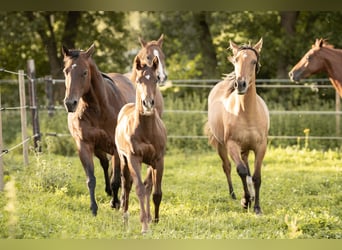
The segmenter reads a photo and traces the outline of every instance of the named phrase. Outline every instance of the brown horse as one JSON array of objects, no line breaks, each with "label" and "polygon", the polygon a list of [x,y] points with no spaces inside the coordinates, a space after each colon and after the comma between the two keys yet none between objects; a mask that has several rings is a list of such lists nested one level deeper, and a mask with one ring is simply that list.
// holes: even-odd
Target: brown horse
[{"label": "brown horse", "polygon": [[311,75],[316,73],[323,72],[327,73],[332,84],[340,96],[342,97],[342,68],[341,64],[342,60],[342,49],[336,49],[331,45],[327,43],[325,39],[316,39],[315,44],[313,44],[311,49],[305,53],[305,54],[299,61],[292,69],[289,73],[289,76],[292,81],[298,82],[301,78],[305,78]]},{"label": "brown horse", "polygon": [[[96,179],[94,173],[94,169],[93,154],[99,159],[104,171],[106,187],[105,189],[108,195],[112,195],[112,207],[119,207],[118,191],[120,187],[120,165],[114,138],[118,114],[122,106],[127,103],[135,101],[135,92],[134,87],[127,77],[119,74],[115,74],[110,78],[99,71],[92,57],[95,49],[93,44],[87,51],[75,50],[71,50],[63,46],[65,83],[66,89],[64,103],[68,113],[68,127],[76,143],[79,156],[87,177],[87,183],[90,195],[90,207],[94,217],[97,213],[98,208],[95,198],[95,193]],[[109,161],[106,154],[112,155],[112,162],[114,171],[111,180],[108,173]]]},{"label": "brown horse", "polygon": [[[233,57],[230,59],[234,66],[235,70],[222,81],[215,85],[209,94],[208,103],[208,122],[206,126],[210,144],[215,147],[222,161],[222,166],[228,182],[229,191],[232,198],[236,199],[231,180],[231,164],[227,155],[228,153],[237,166],[237,171],[242,180],[244,191],[244,197],[241,202],[243,208],[248,208],[255,198],[254,210],[256,214],[262,213],[259,203],[259,193],[261,182],[261,168],[267,145],[267,138],[269,127],[269,112],[265,103],[256,92],[256,75],[259,65],[259,56],[262,46],[262,38],[258,43],[253,46],[239,46],[230,41],[230,47],[233,52]],[[248,161],[248,156],[250,151],[254,152],[255,156],[254,173],[252,179],[250,172]]]},{"label": "brown horse", "polygon": [[[165,62],[165,56],[162,50],[162,46],[164,39],[163,33],[158,40],[154,40],[147,42],[139,36],[139,41],[141,45],[141,49],[137,55],[142,63],[152,67],[154,57],[157,57],[159,62],[156,70],[158,81],[159,83],[163,83],[167,80],[167,76]],[[155,106],[159,113],[160,117],[162,116],[164,103],[163,102],[163,97],[158,87],[156,91]],[[131,81],[134,83],[136,82],[136,65],[134,60],[132,72],[130,76]]]},{"label": "brown horse", "polygon": [[[158,67],[158,58],[154,57],[151,67],[141,62],[140,57],[136,56],[135,60],[136,80],[136,102],[127,104],[120,110],[117,127],[115,135],[115,141],[121,160],[122,182],[122,206],[126,223],[128,219],[128,211],[129,195],[133,181],[136,188],[136,193],[139,199],[140,207],[140,220],[142,224],[142,233],[148,231],[148,224],[151,220],[150,207],[150,196],[153,188],[153,200],[155,208],[155,216],[154,221],[158,223],[159,217],[159,208],[162,197],[162,191],[161,187],[164,165],[164,158],[167,136],[164,124],[160,118],[155,105],[155,100],[157,92],[157,80],[156,70]],[[149,165],[145,181],[143,182],[141,178],[141,168],[142,162]]]}]

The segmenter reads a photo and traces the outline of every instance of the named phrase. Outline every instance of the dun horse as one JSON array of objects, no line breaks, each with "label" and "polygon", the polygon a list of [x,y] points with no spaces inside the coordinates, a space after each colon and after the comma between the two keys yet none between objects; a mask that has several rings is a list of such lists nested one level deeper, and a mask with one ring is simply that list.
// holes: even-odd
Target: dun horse
[{"label": "dun horse", "polygon": [[[64,102],[68,113],[68,127],[76,143],[79,156],[87,177],[87,183],[90,195],[90,205],[93,215],[97,214],[98,207],[95,198],[95,193],[96,179],[94,173],[94,169],[93,154],[97,157],[103,167],[107,193],[112,196],[112,207],[119,207],[118,192],[120,185],[120,165],[114,138],[118,114],[122,106],[127,103],[135,101],[135,92],[134,87],[127,77],[119,74],[113,74],[112,79],[100,72],[92,58],[94,51],[94,44],[87,51],[71,50],[63,46],[65,83],[66,89]],[[115,170],[110,181],[108,172],[109,162],[107,154],[114,156],[112,161]]]},{"label": "dun horse", "polygon": [[[133,181],[136,188],[136,193],[139,199],[140,207],[140,220],[142,224],[142,233],[148,231],[148,224],[151,220],[150,207],[150,196],[153,188],[153,199],[155,210],[155,222],[159,221],[159,208],[162,197],[162,190],[161,185],[164,166],[164,157],[166,145],[166,131],[164,124],[160,118],[155,105],[155,100],[157,92],[157,81],[156,70],[158,67],[158,58],[154,57],[151,67],[142,63],[137,55],[135,59],[136,81],[136,102],[127,104],[120,110],[117,127],[115,135],[115,140],[121,161],[122,181],[122,206],[126,223],[128,219],[128,211],[129,195]],[[141,168],[142,163],[148,164],[147,176],[144,183],[141,178]]]},{"label": "dun horse", "polygon": [[[164,39],[163,33],[158,40],[154,40],[147,42],[139,36],[139,41],[141,45],[141,49],[137,55],[140,59],[142,63],[152,67],[154,57],[157,57],[159,62],[158,64],[158,68],[156,69],[158,81],[159,83],[163,83],[167,80],[167,76],[165,62],[165,56],[162,50],[162,46]],[[161,118],[163,111],[163,97],[158,87],[156,91],[155,105]],[[130,78],[133,83],[135,83],[137,75],[136,76],[135,61],[133,64],[133,69]]]},{"label": "dun horse", "polygon": [[[233,57],[230,59],[234,66],[234,71],[223,80],[213,87],[209,95],[208,102],[208,115],[207,132],[209,137],[209,141],[216,149],[222,161],[222,166],[228,182],[229,191],[232,198],[236,199],[231,179],[231,165],[228,154],[237,166],[237,171],[242,181],[244,192],[244,197],[241,201],[242,206],[247,209],[254,199],[254,210],[256,214],[261,214],[261,209],[259,203],[259,194],[261,182],[261,168],[267,145],[267,138],[269,127],[269,112],[266,105],[260,96],[256,92],[256,76],[259,66],[259,56],[262,46],[262,38],[258,43],[253,46],[239,46],[230,41],[230,47],[233,52]],[[249,151],[254,151],[255,156],[254,173],[252,178],[248,162]]]},{"label": "dun horse", "polygon": [[299,61],[292,69],[289,73],[290,80],[298,82],[301,79],[320,72],[323,72],[327,73],[332,84],[340,96],[342,97],[342,49],[336,49],[331,45],[327,43],[324,39],[316,39],[315,44],[313,44],[311,49],[305,53],[305,54]]}]

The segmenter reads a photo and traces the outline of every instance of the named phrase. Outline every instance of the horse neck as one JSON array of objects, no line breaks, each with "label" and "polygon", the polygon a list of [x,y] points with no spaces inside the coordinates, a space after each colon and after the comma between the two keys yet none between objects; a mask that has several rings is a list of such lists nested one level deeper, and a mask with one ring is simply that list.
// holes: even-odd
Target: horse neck
[{"label": "horse neck", "polygon": [[[328,73],[329,77],[336,81],[338,81],[341,85],[342,83],[342,72],[341,68],[342,54],[342,50],[338,49],[330,48],[324,48],[324,53],[323,53],[322,53],[322,58],[325,63],[324,62],[325,67],[325,71]],[[323,52],[323,49],[322,48],[322,52]]]},{"label": "horse neck", "polygon": [[256,91],[255,78],[252,79],[254,82],[248,89],[246,93],[247,94],[241,95],[236,94],[236,106],[235,108],[239,111],[241,111],[247,114],[251,114],[254,115],[256,111],[257,103],[257,95]]},{"label": "horse neck", "polygon": [[106,107],[109,106],[108,102],[108,98],[106,94],[105,88],[106,86],[104,82],[105,81],[102,76],[100,71],[98,69],[94,62],[90,62],[91,80],[91,86],[89,91],[87,95],[86,94],[87,101],[93,102],[94,103],[98,106],[102,107]]}]

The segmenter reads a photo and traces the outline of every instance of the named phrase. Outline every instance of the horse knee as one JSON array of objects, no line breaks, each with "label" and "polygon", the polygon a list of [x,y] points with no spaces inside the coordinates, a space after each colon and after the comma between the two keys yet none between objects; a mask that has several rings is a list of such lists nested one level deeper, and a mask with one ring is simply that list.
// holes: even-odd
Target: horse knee
[{"label": "horse knee", "polygon": [[96,186],[96,177],[94,176],[89,176],[87,181],[87,185],[89,189],[90,190],[94,190]]},{"label": "horse knee", "polygon": [[238,164],[237,169],[237,171],[240,177],[246,177],[248,174],[248,170],[246,166],[242,164]]}]

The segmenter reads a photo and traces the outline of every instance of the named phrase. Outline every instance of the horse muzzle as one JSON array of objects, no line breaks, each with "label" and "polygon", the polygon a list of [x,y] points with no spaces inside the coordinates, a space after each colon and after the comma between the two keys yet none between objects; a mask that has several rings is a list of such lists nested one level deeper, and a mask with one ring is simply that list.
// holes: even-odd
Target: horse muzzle
[{"label": "horse muzzle", "polygon": [[247,92],[248,86],[247,82],[244,80],[236,80],[234,84],[234,88],[236,89],[238,94],[241,95],[245,94]]},{"label": "horse muzzle", "polygon": [[159,84],[160,83],[165,83],[167,79],[168,78],[166,74],[158,74],[157,76]]},{"label": "horse muzzle", "polygon": [[68,98],[64,100],[64,104],[67,111],[68,112],[75,112],[76,108],[77,108],[78,102],[76,99],[70,99]]},{"label": "horse muzzle", "polygon": [[300,76],[301,74],[296,71],[290,71],[289,73],[289,77],[291,81],[298,82],[300,81]]},{"label": "horse muzzle", "polygon": [[152,115],[154,111],[154,105],[155,103],[153,99],[146,99],[142,101],[143,113],[143,115]]}]

